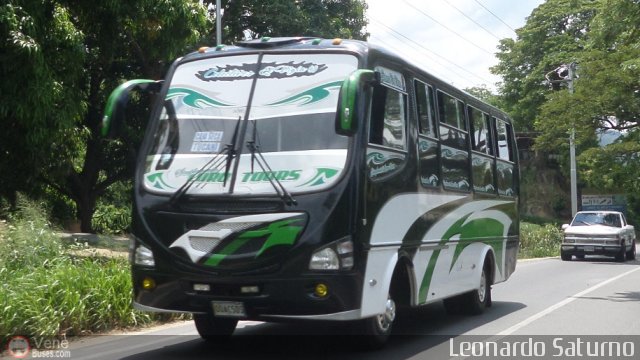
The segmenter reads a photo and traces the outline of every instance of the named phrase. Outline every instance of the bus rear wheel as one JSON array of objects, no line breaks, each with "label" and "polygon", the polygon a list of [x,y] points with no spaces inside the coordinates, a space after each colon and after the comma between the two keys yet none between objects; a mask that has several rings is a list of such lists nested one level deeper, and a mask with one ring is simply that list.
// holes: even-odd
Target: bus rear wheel
[{"label": "bus rear wheel", "polygon": [[480,278],[480,283],[478,289],[450,298],[444,300],[445,311],[449,314],[457,314],[462,313],[468,315],[478,315],[484,312],[485,309],[491,306],[491,285],[489,267],[489,261],[485,261]]},{"label": "bus rear wheel", "polygon": [[485,309],[491,306],[491,286],[489,278],[488,263],[485,262],[481,274],[479,289],[463,294],[462,303],[462,309],[465,314],[472,315],[478,315],[484,312]]},{"label": "bus rear wheel", "polygon": [[215,317],[209,314],[195,314],[193,315],[195,326],[200,336],[205,340],[212,342],[218,342],[227,340],[233,333],[237,325],[238,321],[237,319],[229,318],[221,318]]}]

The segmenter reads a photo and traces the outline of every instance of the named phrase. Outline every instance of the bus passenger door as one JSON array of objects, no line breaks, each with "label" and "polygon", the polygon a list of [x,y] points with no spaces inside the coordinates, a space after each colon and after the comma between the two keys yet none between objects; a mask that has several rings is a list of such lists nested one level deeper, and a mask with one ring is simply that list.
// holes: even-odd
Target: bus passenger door
[{"label": "bus passenger door", "polygon": [[384,311],[390,283],[400,247],[407,228],[398,223],[403,220],[403,213],[396,211],[391,211],[387,205],[394,196],[408,191],[415,182],[415,169],[409,166],[407,121],[408,115],[408,103],[404,79],[401,73],[377,66],[376,71],[380,73],[380,83],[375,86],[372,93],[367,130],[366,166],[365,183],[363,196],[364,200],[363,218],[364,230],[362,234],[364,243],[368,241],[370,246],[367,255],[362,305],[362,313],[363,317],[379,314]]}]

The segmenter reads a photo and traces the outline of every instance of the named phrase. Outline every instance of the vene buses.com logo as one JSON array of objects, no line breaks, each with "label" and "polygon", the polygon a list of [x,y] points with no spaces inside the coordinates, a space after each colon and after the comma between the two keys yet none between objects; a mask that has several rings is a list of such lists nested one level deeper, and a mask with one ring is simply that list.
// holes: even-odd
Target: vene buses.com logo
[{"label": "vene buses.com logo", "polygon": [[26,358],[30,352],[31,348],[29,341],[26,337],[22,336],[13,336],[9,341],[7,345],[7,349],[8,355],[19,359]]}]

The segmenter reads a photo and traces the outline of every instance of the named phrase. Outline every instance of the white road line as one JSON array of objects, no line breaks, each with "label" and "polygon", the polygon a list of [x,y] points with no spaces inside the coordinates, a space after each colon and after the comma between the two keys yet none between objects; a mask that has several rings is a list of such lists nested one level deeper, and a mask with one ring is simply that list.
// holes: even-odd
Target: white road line
[{"label": "white road line", "polygon": [[[639,270],[640,270],[640,266],[597,284],[566,299],[557,303],[550,307],[520,322],[489,338],[485,343],[484,347],[487,347],[489,342],[497,342],[505,337],[514,333],[529,324],[576,300],[585,295],[600,288],[621,278]],[[457,360],[468,359],[471,357],[455,355],[448,360]]]},{"label": "white road line", "polygon": [[497,336],[506,336],[512,334],[531,323],[576,300],[585,295],[600,288],[621,278],[639,270],[640,270],[640,266],[619,275],[602,282],[576,294],[564,300],[559,302],[548,308],[512,326],[495,335]]}]

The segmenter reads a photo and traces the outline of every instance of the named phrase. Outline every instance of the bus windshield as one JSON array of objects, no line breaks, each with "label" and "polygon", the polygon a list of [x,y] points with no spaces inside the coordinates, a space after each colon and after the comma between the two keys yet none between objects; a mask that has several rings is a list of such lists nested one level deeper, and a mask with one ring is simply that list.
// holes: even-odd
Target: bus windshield
[{"label": "bus windshield", "polygon": [[[163,193],[173,193],[195,175],[196,185],[189,188],[189,194],[213,194],[228,193],[232,188],[234,194],[269,194],[275,192],[269,180],[277,179],[291,193],[320,190],[331,186],[339,177],[346,163],[348,138],[335,133],[334,126],[340,87],[344,79],[357,68],[358,59],[354,56],[343,54],[282,54],[261,56],[254,54],[208,58],[183,63],[177,67],[171,79],[147,161],[144,176],[144,184],[147,190]],[[225,149],[232,142],[237,129],[245,129],[244,144],[238,147],[242,153],[230,161],[238,161],[235,185],[231,185],[231,172],[235,167],[227,167]],[[269,172],[255,165],[251,153],[245,144],[253,140],[270,167]],[[237,124],[244,121],[250,121],[244,127]]]}]

